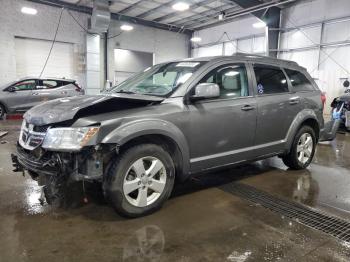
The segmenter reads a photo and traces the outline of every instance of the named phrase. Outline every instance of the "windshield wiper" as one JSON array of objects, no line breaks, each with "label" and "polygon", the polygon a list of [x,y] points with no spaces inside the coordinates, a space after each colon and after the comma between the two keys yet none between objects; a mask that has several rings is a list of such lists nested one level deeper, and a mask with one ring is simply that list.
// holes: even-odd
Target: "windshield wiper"
[{"label": "windshield wiper", "polygon": [[137,94],[135,92],[124,90],[122,89],[114,93],[119,93],[132,94]]}]

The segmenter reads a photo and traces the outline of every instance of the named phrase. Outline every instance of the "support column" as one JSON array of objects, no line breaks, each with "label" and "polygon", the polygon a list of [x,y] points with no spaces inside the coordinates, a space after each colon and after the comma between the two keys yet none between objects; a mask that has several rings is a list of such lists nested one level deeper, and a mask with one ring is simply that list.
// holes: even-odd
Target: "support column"
[{"label": "support column", "polygon": [[99,94],[101,90],[100,69],[101,71],[100,64],[100,36],[93,34],[95,35],[89,35],[88,33],[86,40],[86,94]]}]

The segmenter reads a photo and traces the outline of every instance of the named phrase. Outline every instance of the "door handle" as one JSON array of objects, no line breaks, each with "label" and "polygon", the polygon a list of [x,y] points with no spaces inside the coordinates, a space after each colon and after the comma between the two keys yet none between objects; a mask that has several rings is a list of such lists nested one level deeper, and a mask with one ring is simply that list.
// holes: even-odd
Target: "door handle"
[{"label": "door handle", "polygon": [[241,110],[246,111],[254,110],[254,107],[250,105],[243,105],[245,106],[241,107]]},{"label": "door handle", "polygon": [[292,105],[298,104],[300,102],[300,98],[298,97],[294,97],[289,99],[289,104]]},{"label": "door handle", "polygon": [[36,92],[31,94],[34,95],[35,95],[35,96],[40,94]]}]

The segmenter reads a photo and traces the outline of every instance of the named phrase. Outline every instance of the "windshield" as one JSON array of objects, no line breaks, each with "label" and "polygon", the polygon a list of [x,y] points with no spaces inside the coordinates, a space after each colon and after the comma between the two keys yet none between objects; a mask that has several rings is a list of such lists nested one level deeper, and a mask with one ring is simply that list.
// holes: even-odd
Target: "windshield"
[{"label": "windshield", "polygon": [[147,69],[137,75],[130,78],[118,85],[112,88],[109,92],[112,93],[127,93],[134,94],[132,93],[140,94],[160,96],[168,96],[180,86],[188,80],[192,75],[205,62],[197,62],[189,61],[187,62],[175,62],[157,65]]}]

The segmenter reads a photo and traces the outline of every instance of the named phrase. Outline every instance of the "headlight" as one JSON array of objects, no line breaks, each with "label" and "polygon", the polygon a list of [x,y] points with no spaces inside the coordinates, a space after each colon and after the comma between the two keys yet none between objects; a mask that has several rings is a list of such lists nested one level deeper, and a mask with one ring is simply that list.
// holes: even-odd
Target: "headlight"
[{"label": "headlight", "polygon": [[53,128],[48,130],[43,143],[42,147],[46,149],[53,150],[75,151],[79,150],[90,141],[91,138],[99,131],[99,127],[81,127],[79,128]]}]

